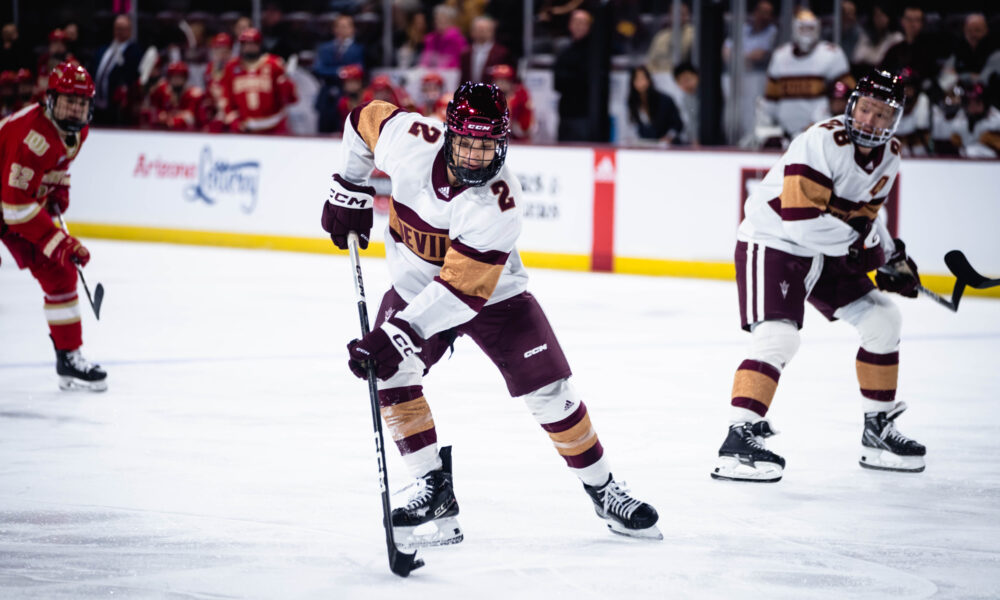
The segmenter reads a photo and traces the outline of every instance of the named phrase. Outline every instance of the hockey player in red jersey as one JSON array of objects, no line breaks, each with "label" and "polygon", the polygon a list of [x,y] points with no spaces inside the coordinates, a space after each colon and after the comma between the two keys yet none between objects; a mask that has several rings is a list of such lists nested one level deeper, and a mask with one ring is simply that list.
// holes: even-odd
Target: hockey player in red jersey
[{"label": "hockey player in red jersey", "polygon": [[209,117],[209,131],[220,132],[225,128],[223,123],[226,111],[225,91],[222,82],[226,68],[232,58],[232,37],[226,33],[219,33],[212,38],[209,44],[209,61],[205,68],[204,80],[206,93],[210,102]]},{"label": "hockey player in red jersey", "polygon": [[[913,472],[923,471],[925,447],[896,430],[895,421],[907,406],[896,400],[901,322],[900,312],[883,290],[915,298],[920,280],[916,266],[902,241],[890,237],[881,210],[898,175],[901,145],[893,136],[903,112],[903,85],[899,78],[878,70],[857,83],[843,115],[816,124],[794,139],[776,166],[772,168],[746,202],[746,217],[739,227],[735,258],[741,322],[752,335],[751,350],[736,372],[732,391],[730,427],[712,476],[719,479],[771,482],[781,480],[785,459],[764,447],[764,439],[776,433],[766,418],[781,375],[797,351],[806,300],[830,320],[842,319],[856,328],[861,339],[855,365],[864,415],[860,465],[867,468]],[[867,276],[875,270],[875,286]]]},{"label": "hockey player in red jersey", "polygon": [[508,65],[501,64],[491,67],[488,72],[492,82],[497,85],[509,100],[509,107],[511,119],[511,136],[513,140],[530,141],[534,128],[534,120],[533,109],[528,91],[523,84],[518,81],[514,69]]},{"label": "hockey player in red jersey", "polygon": [[79,65],[64,63],[53,70],[48,83],[46,105],[34,104],[0,121],[0,202],[2,206],[0,236],[21,269],[29,269],[44,291],[44,308],[57,358],[56,367],[61,389],[79,388],[100,391],[106,390],[106,371],[85,360],[80,352],[82,341],[81,316],[77,292],[77,266],[85,268],[90,258],[89,252],[80,242],[55,224],[54,215],[64,213],[69,203],[69,166],[86,139],[93,112],[94,84],[86,70]]},{"label": "hockey player in red jersey", "polygon": [[168,65],[166,76],[150,92],[148,108],[144,113],[145,124],[150,127],[178,131],[190,131],[199,129],[207,123],[209,112],[209,102],[202,88],[195,86],[188,87],[189,69],[186,63],[178,61]]},{"label": "hockey player in red jersey", "polygon": [[[420,484],[411,502],[392,511],[392,522],[404,546],[455,543],[463,538],[454,518],[459,509],[453,490],[450,445],[439,449],[434,421],[422,387],[423,374],[442,358],[457,336],[469,336],[499,368],[511,396],[522,399],[574,474],[579,477],[598,514],[614,532],[637,537],[661,538],[654,507],[631,496],[613,476],[586,407],[569,382],[571,370],[555,335],[536,298],[527,291],[527,275],[515,246],[522,224],[523,196],[517,177],[504,165],[508,143],[509,115],[504,95],[494,85],[465,83],[458,88],[447,110],[447,123],[402,110],[387,102],[373,101],[354,110],[345,124],[343,160],[331,183],[331,192],[321,222],[337,246],[345,249],[348,232],[357,231],[365,248],[372,223],[373,188],[367,182],[374,167],[388,174],[393,185],[385,249],[393,284],[382,300],[373,332],[348,344],[350,369],[359,377],[366,378],[364,363],[373,359],[377,371],[380,411],[407,467]],[[414,528],[433,522],[438,532],[419,536]]]},{"label": "hockey player in red jersey", "polygon": [[226,114],[225,121],[230,130],[247,133],[287,134],[287,107],[298,100],[294,84],[285,73],[283,61],[278,57],[261,51],[262,37],[258,30],[250,28],[239,35],[240,57],[227,65],[222,82],[226,100]]}]

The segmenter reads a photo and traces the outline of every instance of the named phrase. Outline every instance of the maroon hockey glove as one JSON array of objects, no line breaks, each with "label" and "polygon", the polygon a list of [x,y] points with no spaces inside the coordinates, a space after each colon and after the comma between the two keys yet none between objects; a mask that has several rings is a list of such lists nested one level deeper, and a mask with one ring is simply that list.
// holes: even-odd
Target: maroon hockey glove
[{"label": "maroon hockey glove", "polygon": [[373,221],[374,187],[357,185],[347,181],[338,174],[334,174],[329,197],[324,206],[321,223],[324,230],[330,233],[333,242],[339,249],[347,249],[347,234],[352,231],[358,233],[360,248],[367,248]]},{"label": "maroon hockey glove", "polygon": [[407,357],[419,352],[421,339],[405,320],[393,317],[360,340],[352,340],[347,346],[350,356],[348,366],[358,378],[367,379],[366,361],[374,360],[378,379],[386,380],[396,373],[401,362]]},{"label": "maroon hockey glove", "polygon": [[881,290],[895,293],[912,298],[918,295],[917,287],[921,284],[917,266],[913,260],[906,254],[905,245],[899,238],[894,239],[895,249],[887,264],[876,272],[875,279],[877,287]]},{"label": "maroon hockey glove", "polygon": [[60,215],[65,214],[69,204],[69,190],[68,186],[62,185],[53,186],[52,190],[47,197],[47,209],[50,214],[55,215]]},{"label": "maroon hockey glove", "polygon": [[39,247],[46,257],[60,264],[70,267],[74,265],[86,266],[90,259],[89,251],[75,238],[56,228],[51,234],[42,238]]},{"label": "maroon hockey glove", "polygon": [[886,261],[879,237],[876,231],[870,231],[872,226],[870,222],[868,228],[860,232],[857,240],[849,247],[845,262],[848,269],[858,273],[868,273],[884,265]]}]

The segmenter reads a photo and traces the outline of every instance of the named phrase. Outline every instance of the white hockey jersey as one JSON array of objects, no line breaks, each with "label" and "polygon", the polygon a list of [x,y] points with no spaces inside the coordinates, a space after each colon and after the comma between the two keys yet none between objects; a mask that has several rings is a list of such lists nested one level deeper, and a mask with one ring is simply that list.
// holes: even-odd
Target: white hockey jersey
[{"label": "white hockey jersey", "polygon": [[856,158],[856,148],[850,140],[844,124],[844,116],[840,116],[814,125],[795,138],[779,161],[767,174],[745,203],[745,217],[738,230],[738,240],[757,242],[794,255],[811,257],[816,255],[843,256],[860,233],[848,221],[873,221],[887,257],[893,251],[894,245],[880,212],[896,179],[900,163],[900,145],[896,139],[873,150],[866,159]]},{"label": "white hockey jersey", "polygon": [[374,166],[388,175],[391,181],[390,215],[386,233],[386,254],[394,289],[409,305],[399,314],[423,339],[471,320],[484,306],[512,297],[526,290],[528,277],[515,247],[522,225],[521,186],[506,165],[484,186],[452,188],[448,182],[444,152],[444,130],[441,121],[405,111],[389,103],[376,100],[353,109],[345,124],[343,158],[339,174],[352,183],[366,185]]},{"label": "white hockey jersey", "polygon": [[834,82],[841,80],[853,90],[855,84],[846,56],[840,47],[828,42],[820,42],[809,54],[799,54],[791,43],[785,44],[776,49],[772,56],[767,71],[768,78],[761,107],[763,114],[772,119],[790,136],[796,135],[813,123],[812,117],[828,103],[827,96]]}]

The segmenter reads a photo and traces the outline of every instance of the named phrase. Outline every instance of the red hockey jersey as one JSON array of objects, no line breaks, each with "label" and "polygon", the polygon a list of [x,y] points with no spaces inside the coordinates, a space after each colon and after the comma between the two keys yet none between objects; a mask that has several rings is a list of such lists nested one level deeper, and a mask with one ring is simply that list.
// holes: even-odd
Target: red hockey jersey
[{"label": "red hockey jersey", "polygon": [[198,87],[189,87],[184,89],[179,98],[173,91],[166,80],[161,80],[150,92],[148,109],[144,113],[144,121],[146,125],[156,128],[163,128],[173,130],[192,130],[199,129],[207,123],[209,116],[209,101],[204,91]]},{"label": "red hockey jersey", "polygon": [[249,66],[236,58],[227,65],[221,81],[226,101],[226,123],[234,131],[269,133],[280,133],[286,131],[286,108],[298,100],[294,84],[286,74],[282,60],[274,55],[264,54]]}]

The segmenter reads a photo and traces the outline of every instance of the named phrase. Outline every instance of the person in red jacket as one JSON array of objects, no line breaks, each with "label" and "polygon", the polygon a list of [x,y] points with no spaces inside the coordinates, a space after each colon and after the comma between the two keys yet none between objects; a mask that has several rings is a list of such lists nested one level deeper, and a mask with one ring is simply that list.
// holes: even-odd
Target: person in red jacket
[{"label": "person in red jacket", "polygon": [[524,85],[520,83],[513,68],[505,64],[489,67],[488,71],[489,77],[493,84],[500,88],[508,100],[508,106],[510,113],[510,135],[512,139],[526,141],[531,139],[534,128],[534,122],[533,109],[530,97]]},{"label": "person in red jacket", "polygon": [[90,363],[81,355],[82,338],[81,315],[77,291],[77,267],[86,267],[91,255],[81,242],[56,225],[54,217],[65,212],[69,203],[69,166],[88,136],[88,125],[93,115],[95,86],[88,72],[78,64],[61,63],[50,74],[45,105],[31,104],[0,122],[0,237],[21,269],[29,269],[44,291],[44,308],[56,354],[56,368],[61,389],[105,390],[107,374],[99,365]]},{"label": "person in red jacket", "polygon": [[187,87],[189,69],[186,63],[179,61],[168,65],[166,78],[162,79],[152,90],[149,97],[149,105],[144,116],[146,125],[156,128],[163,128],[176,131],[192,130],[199,129],[207,123],[209,108],[204,90],[198,86]]},{"label": "person in red jacket", "polygon": [[349,113],[362,102],[362,93],[364,89],[364,71],[361,65],[355,64],[342,66],[338,71],[338,76],[341,80],[342,92],[338,102],[338,108],[339,120],[341,123],[346,120]]},{"label": "person in red jacket", "polygon": [[257,29],[249,28],[239,35],[240,49],[240,58],[229,63],[225,71],[222,84],[226,99],[226,111],[225,122],[231,131],[250,133],[287,134],[287,107],[298,100],[294,84],[285,73],[283,61],[277,56],[262,52],[262,35]]}]

